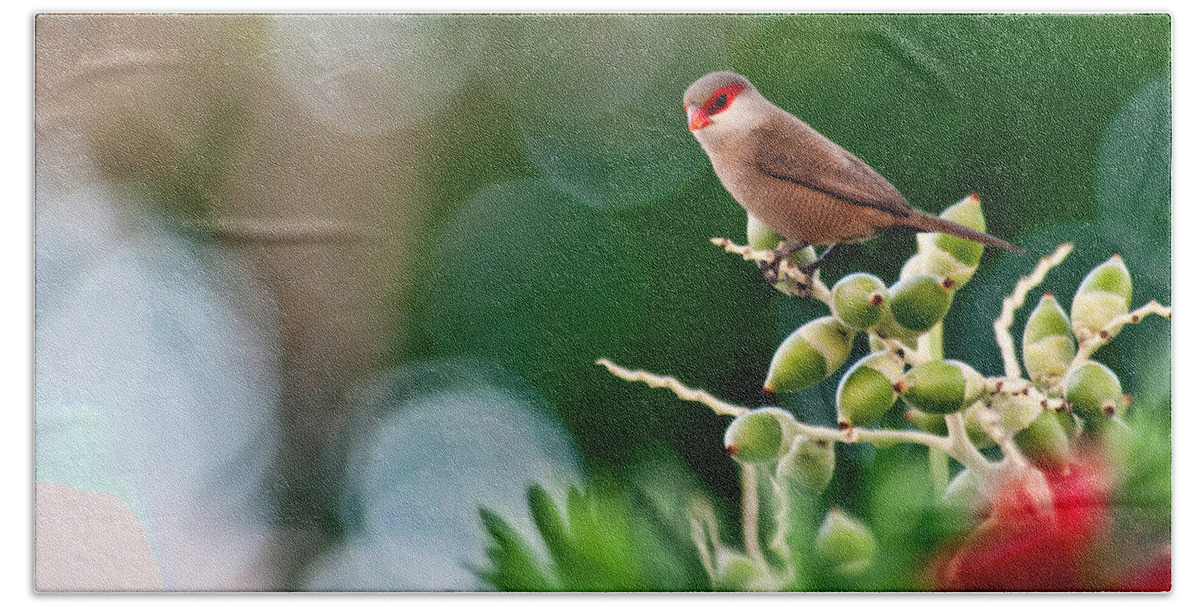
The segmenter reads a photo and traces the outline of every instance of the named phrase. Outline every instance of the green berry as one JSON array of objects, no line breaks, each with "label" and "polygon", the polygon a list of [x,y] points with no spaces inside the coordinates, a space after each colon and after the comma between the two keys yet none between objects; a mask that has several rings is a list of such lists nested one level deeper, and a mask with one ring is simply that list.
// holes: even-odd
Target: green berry
[{"label": "green berry", "polygon": [[953,298],[954,282],[931,275],[920,275],[901,280],[890,288],[889,308],[892,316],[900,326],[910,331],[920,333],[927,331],[943,318],[948,311]]},{"label": "green berry", "polygon": [[742,462],[765,462],[777,460],[783,444],[784,430],[777,415],[770,411],[756,410],[737,417],[727,429],[724,442],[727,454]]},{"label": "green berry", "polygon": [[[921,333],[902,327],[894,318],[888,298],[885,298],[880,317],[873,327],[875,332],[898,341],[915,350]],[[887,348],[874,340],[872,335],[871,350],[883,350]]]},{"label": "green berry", "polygon": [[844,276],[832,287],[833,311],[837,318],[847,326],[858,329],[864,329],[873,325],[880,317],[888,289],[881,279],[868,273],[856,273]]},{"label": "green berry", "polygon": [[926,413],[911,407],[905,411],[905,419],[915,427],[926,432],[938,435],[946,435],[948,431],[944,415],[932,414]]},{"label": "green berry", "polygon": [[991,409],[996,413],[1000,425],[1006,430],[1012,432],[1018,432],[1032,424],[1043,411],[1038,398],[1024,394],[1011,395],[1005,394],[994,398]]},{"label": "green berry", "polygon": [[876,543],[873,533],[864,523],[835,507],[829,511],[817,533],[815,547],[818,556],[831,565],[839,573],[846,576],[859,575],[869,567],[876,553]]},{"label": "green berry", "polygon": [[1096,428],[1104,422],[1118,415],[1124,410],[1125,404],[1119,378],[1107,366],[1095,361],[1087,360],[1068,373],[1064,383],[1064,394],[1072,409],[1084,422],[1086,428]]},{"label": "green berry", "polygon": [[835,452],[833,442],[823,439],[814,439],[798,435],[793,441],[791,448],[780,460],[776,470],[776,477],[795,480],[802,487],[814,494],[821,494],[830,482],[835,468]]},{"label": "green berry", "polygon": [[1053,386],[1059,382],[1076,353],[1076,347],[1069,320],[1065,311],[1050,292],[1046,292],[1026,322],[1022,342],[1022,357],[1025,368],[1034,384],[1041,388]]},{"label": "green berry", "polygon": [[895,402],[897,396],[896,387],[902,377],[904,364],[895,354],[887,351],[881,351],[864,357],[852,366],[842,378],[837,390],[836,400],[839,426],[848,427],[864,426],[877,420],[885,414]]},{"label": "green berry", "polygon": [[791,334],[779,347],[773,356],[764,386],[765,392],[784,392],[797,391],[814,385],[835,372],[844,362],[849,353],[855,333],[832,316],[827,316],[810,321]]},{"label": "green berry", "polygon": [[[751,215],[747,215],[747,236],[748,246],[756,250],[774,250],[786,239],[773,231],[768,225]],[[790,254],[787,259],[800,267],[814,262],[817,257],[815,250],[811,245]]]},{"label": "green berry", "polygon": [[1047,337],[1071,336],[1070,322],[1066,312],[1057,301],[1052,292],[1046,291],[1038,304],[1031,313],[1025,325],[1022,341],[1024,345],[1033,344]]},{"label": "green berry", "polygon": [[981,404],[976,404],[968,407],[964,411],[964,425],[968,438],[977,448],[982,449],[995,445],[995,441],[987,431],[985,425],[983,418],[987,409]]},{"label": "green berry", "polygon": [[[969,280],[976,270],[976,266],[966,266],[948,253],[930,245],[926,250],[920,252],[909,258],[900,270],[899,278],[904,279],[925,274],[951,279],[958,288]],[[917,237],[920,242],[920,237],[927,236],[923,234]]]},{"label": "green berry", "polygon": [[980,398],[983,391],[983,379],[981,374],[963,362],[952,360],[934,360],[914,367],[904,377],[901,396],[909,405],[926,413],[943,415],[957,412]]},{"label": "green berry", "polygon": [[747,234],[748,246],[756,250],[773,250],[785,239],[776,233],[766,224],[752,215],[747,215]]},{"label": "green berry", "polygon": [[1099,333],[1115,318],[1129,312],[1132,296],[1132,281],[1129,272],[1119,254],[1113,257],[1093,269],[1082,281],[1074,297],[1070,314],[1073,332],[1081,340],[1087,339]]},{"label": "green berry", "polygon": [[1059,470],[1070,460],[1070,437],[1064,429],[1058,417],[1058,413],[1052,410],[1043,410],[1028,427],[1017,433],[1014,437],[1016,444],[1029,459],[1040,467],[1050,470]]},{"label": "green berry", "polygon": [[[973,268],[978,266],[984,250],[984,245],[976,242],[940,233],[935,233],[932,240],[937,249],[947,252],[964,265]],[[985,233],[987,229],[978,194],[972,194],[941,212],[940,217]]]},{"label": "green berry", "polygon": [[724,553],[721,557],[714,585],[718,591],[745,591],[754,590],[767,575],[760,564],[743,554],[730,551]]}]

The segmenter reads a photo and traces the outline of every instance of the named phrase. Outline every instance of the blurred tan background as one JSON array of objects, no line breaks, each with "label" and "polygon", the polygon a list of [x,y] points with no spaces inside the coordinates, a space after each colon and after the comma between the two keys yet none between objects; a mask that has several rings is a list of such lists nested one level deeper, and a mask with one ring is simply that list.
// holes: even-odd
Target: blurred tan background
[{"label": "blurred tan background", "polygon": [[[150,216],[164,216],[171,228],[198,235],[238,258],[256,286],[241,295],[254,301],[248,308],[279,331],[261,344],[278,374],[278,396],[271,405],[280,422],[279,443],[262,445],[281,466],[273,484],[284,525],[260,545],[262,568],[231,583],[240,588],[267,589],[283,587],[294,569],[322,545],[320,520],[330,518],[334,497],[310,494],[337,485],[340,446],[352,415],[344,396],[348,384],[372,371],[397,328],[389,313],[406,294],[408,273],[405,246],[421,222],[420,202],[410,194],[416,153],[405,130],[419,105],[389,98],[392,89],[372,49],[345,48],[354,30],[326,30],[326,39],[281,27],[266,16],[40,15],[36,23],[36,158],[38,216],[80,213],[63,202],[67,192],[91,181],[117,190],[110,208],[116,243],[136,237]],[[38,587],[54,589],[96,560],[142,559],[136,541],[113,542],[109,531],[96,528],[90,537],[75,529],[69,536],[92,547],[51,543],[71,527],[104,526],[107,519],[87,516],[110,503],[47,486],[38,493]],[[322,65],[312,58],[326,49],[345,61]],[[155,586],[150,575],[114,586]],[[169,202],[155,196],[164,191],[182,194]],[[212,162],[197,172],[194,162]],[[406,32],[391,33],[402,44]],[[334,90],[340,99],[322,96]]]}]

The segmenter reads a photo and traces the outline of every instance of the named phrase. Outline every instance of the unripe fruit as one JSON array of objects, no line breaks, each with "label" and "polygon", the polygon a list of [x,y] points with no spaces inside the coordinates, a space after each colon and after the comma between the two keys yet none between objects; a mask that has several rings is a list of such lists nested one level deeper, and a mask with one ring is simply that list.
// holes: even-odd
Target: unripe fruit
[{"label": "unripe fruit", "polygon": [[911,407],[905,411],[905,419],[915,427],[926,432],[943,436],[948,433],[945,417],[944,415],[930,414]]},{"label": "unripe fruit", "polygon": [[864,426],[877,420],[885,414],[895,402],[897,396],[896,385],[902,378],[904,365],[898,356],[888,351],[881,351],[862,358],[850,368],[842,378],[837,389],[836,401],[839,427]]},{"label": "unripe fruit", "polygon": [[988,410],[981,404],[974,404],[965,409],[963,413],[964,424],[967,436],[973,445],[980,449],[983,449],[995,445],[995,441],[987,431],[985,427],[984,416],[988,415]]},{"label": "unripe fruit", "polygon": [[[898,340],[910,348],[916,350],[920,333],[905,328],[899,325],[891,313],[891,307],[886,296],[880,317],[873,327],[874,332],[892,339]],[[871,350],[882,350],[887,348],[875,341],[872,335]]]},{"label": "unripe fruit", "polygon": [[970,279],[976,269],[974,266],[966,266],[954,258],[951,254],[931,246],[926,250],[916,254],[909,258],[902,267],[899,275],[899,279],[904,279],[927,274],[939,277],[950,278],[955,282],[956,286],[960,286]]},{"label": "unripe fruit", "polygon": [[720,556],[714,585],[718,591],[746,591],[756,589],[767,575],[760,564],[742,553],[727,551]]},{"label": "unripe fruit", "polygon": [[776,470],[776,477],[791,479],[813,494],[821,494],[830,482],[835,468],[835,454],[833,442],[823,439],[814,439],[798,435],[793,441],[791,448],[780,460]]},{"label": "unripe fruit", "polygon": [[815,547],[817,554],[825,561],[833,566],[835,570],[843,575],[850,576],[860,574],[870,566],[876,552],[876,542],[873,534],[865,524],[835,506],[828,513],[817,533]]},{"label": "unripe fruit", "polygon": [[1123,412],[1125,403],[1119,378],[1107,366],[1095,361],[1087,360],[1068,373],[1064,383],[1064,394],[1072,409],[1084,422],[1086,427],[1093,428],[1106,420]]},{"label": "unripe fruit", "polygon": [[1038,466],[1048,470],[1058,472],[1069,460],[1071,455],[1070,446],[1070,438],[1064,430],[1056,412],[1052,410],[1043,410],[1028,427],[1017,433],[1013,438],[1024,455]]},{"label": "unripe fruit", "polygon": [[758,408],[754,411],[765,412],[773,416],[779,424],[781,429],[781,439],[779,451],[777,456],[782,457],[791,446],[796,435],[796,428],[797,422],[794,416],[788,411],[778,407],[769,406]]},{"label": "unripe fruit", "polygon": [[[1096,335],[1115,318],[1129,312],[1132,296],[1132,281],[1128,270],[1119,254],[1091,270],[1081,283],[1072,302],[1071,316],[1072,328],[1077,338],[1082,341]],[[1111,335],[1117,335],[1117,329]]]},{"label": "unripe fruit", "polygon": [[[765,224],[752,215],[748,215],[747,226],[747,236],[748,246],[756,250],[774,250],[783,242],[784,238],[772,230]],[[817,257],[815,250],[811,245],[788,255],[787,259],[800,267],[814,262]]]},{"label": "unripe fruit", "polygon": [[901,395],[905,402],[917,409],[930,414],[950,414],[958,411],[979,399],[983,392],[984,385],[982,375],[967,364],[954,360],[934,360],[916,366],[905,375]]},{"label": "unripe fruit", "polygon": [[856,273],[844,276],[832,287],[833,312],[842,323],[852,328],[865,329],[874,324],[880,317],[888,291],[886,286],[881,279],[868,273]]},{"label": "unripe fruit", "polygon": [[[919,254],[913,259],[921,259],[910,270],[907,263],[901,273],[902,278],[919,274],[918,267],[930,274],[951,279],[959,286],[966,283],[973,275],[977,269],[984,250],[983,244],[939,233],[922,233],[917,236]],[[941,212],[941,217],[986,233],[986,226],[978,194],[972,194]],[[913,274],[906,274],[906,270]]]},{"label": "unripe fruit", "polygon": [[1042,388],[1051,386],[1059,382],[1076,353],[1076,347],[1067,315],[1052,294],[1047,291],[1026,322],[1022,342],[1022,355],[1025,368],[1036,385]]},{"label": "unripe fruit", "polygon": [[943,318],[948,311],[952,302],[954,285],[952,281],[941,279],[932,275],[920,275],[901,280],[892,286],[889,295],[889,308],[892,316],[899,325],[907,330],[919,333],[927,331]]},{"label": "unripe fruit", "polygon": [[[973,268],[978,266],[983,254],[984,248],[983,244],[941,233],[930,233],[932,243],[937,249],[947,252],[964,265]],[[979,198],[976,192],[942,211],[940,217],[985,233],[987,229]],[[923,244],[919,238],[918,246],[921,251],[925,251]]]},{"label": "unripe fruit", "polygon": [[1074,438],[1079,434],[1080,428],[1075,415],[1069,411],[1066,407],[1052,410],[1053,418],[1057,421],[1064,432],[1070,438]]},{"label": "unripe fruit", "polygon": [[775,249],[782,242],[783,238],[772,230],[767,224],[759,220],[754,215],[747,215],[747,236],[748,246],[756,250],[768,250]]},{"label": "unripe fruit", "polygon": [[1039,398],[1025,394],[1011,394],[1003,393],[995,396],[991,401],[991,405],[989,409],[993,414],[1001,427],[1010,432],[1017,432],[1029,426],[1043,411]]},{"label": "unripe fruit", "polygon": [[776,414],[770,411],[756,410],[737,417],[727,429],[724,442],[727,454],[742,462],[762,462],[773,461],[779,457],[784,437],[784,428]]},{"label": "unripe fruit", "polygon": [[833,373],[842,365],[849,353],[855,333],[830,315],[810,321],[795,331],[779,346],[772,359],[764,387],[765,392],[783,392],[798,391],[816,384]]}]

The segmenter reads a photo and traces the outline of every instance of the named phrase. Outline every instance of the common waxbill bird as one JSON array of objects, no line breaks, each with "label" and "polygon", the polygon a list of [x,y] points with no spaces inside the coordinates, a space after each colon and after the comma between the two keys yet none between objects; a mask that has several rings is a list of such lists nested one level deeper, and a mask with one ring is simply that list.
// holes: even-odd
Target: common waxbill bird
[{"label": "common waxbill bird", "polygon": [[[721,183],[747,212],[790,241],[777,250],[776,260],[806,245],[830,245],[821,259],[837,244],[867,240],[888,228],[906,228],[921,232],[939,232],[1020,253],[1022,249],[1003,240],[916,209],[893,186],[868,165],[803,122],[764,98],[744,76],[720,70],[701,77],[688,88],[683,97],[689,128],[707,154]],[[820,260],[803,269],[811,275]]]}]

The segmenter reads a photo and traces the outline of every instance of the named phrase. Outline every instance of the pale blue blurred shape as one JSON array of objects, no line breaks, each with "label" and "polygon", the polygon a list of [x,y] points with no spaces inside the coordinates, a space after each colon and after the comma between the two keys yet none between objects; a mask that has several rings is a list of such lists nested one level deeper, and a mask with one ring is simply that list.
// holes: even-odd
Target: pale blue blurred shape
[{"label": "pale blue blurred shape", "polygon": [[496,366],[467,360],[435,360],[415,363],[388,374],[362,394],[367,411],[379,412],[350,458],[347,476],[350,486],[346,511],[350,535],[345,544],[323,557],[310,570],[309,589],[329,591],[428,591],[481,589],[481,584],[471,568],[486,565],[486,539],[478,513],[481,506],[493,510],[522,531],[526,538],[536,538],[526,502],[527,487],[537,481],[561,498],[568,484],[578,482],[581,468],[574,443],[563,426],[550,413],[549,404],[528,383]]},{"label": "pale blue blurred shape", "polygon": [[329,14],[317,15],[293,15],[271,15],[270,44],[274,66],[295,98],[327,127],[343,133],[378,135],[413,126],[429,118],[464,81],[473,62],[474,46],[455,45],[447,36],[443,17],[430,15]]},{"label": "pale blue blurred shape", "polygon": [[144,524],[167,590],[216,590],[260,587],[255,566],[271,528],[266,484],[278,443],[274,409],[278,399],[275,339],[270,329],[270,308],[248,274],[233,258],[178,235],[156,218],[135,212],[140,207],[129,193],[116,194],[99,186],[72,187],[40,182],[36,208],[35,479],[113,494],[130,506]]}]

